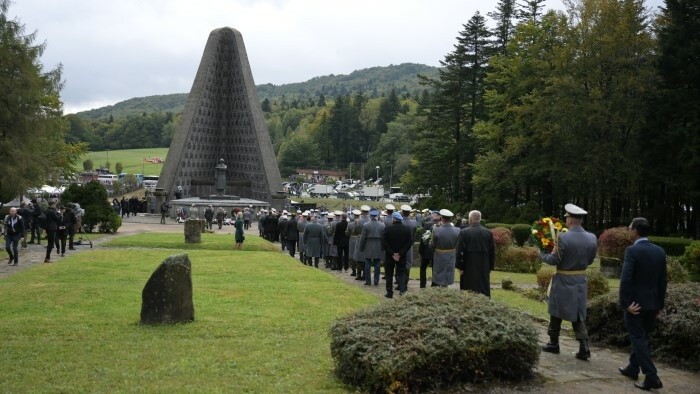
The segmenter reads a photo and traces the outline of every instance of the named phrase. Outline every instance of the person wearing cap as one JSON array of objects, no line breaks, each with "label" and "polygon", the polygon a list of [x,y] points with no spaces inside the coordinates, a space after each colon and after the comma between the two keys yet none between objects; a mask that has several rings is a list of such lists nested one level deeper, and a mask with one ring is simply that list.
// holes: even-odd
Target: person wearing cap
[{"label": "person wearing cap", "polygon": [[305,228],[311,219],[310,212],[306,211],[301,214],[301,218],[297,224],[298,242],[299,258],[302,263],[306,263],[305,252],[306,248],[305,245],[305,241],[304,236]]},{"label": "person wearing cap", "polygon": [[334,222],[335,216],[333,212],[327,214],[325,223],[323,225],[325,236],[325,241],[323,246],[322,255],[324,259],[325,263],[324,264],[325,268],[329,268],[334,269],[335,265],[335,256],[337,255],[335,246],[333,243],[333,238]]},{"label": "person wearing cap", "polygon": [[287,223],[285,231],[285,237],[287,245],[287,248],[291,257],[294,257],[299,237],[297,217],[295,213],[292,213],[290,218]]},{"label": "person wearing cap", "polygon": [[402,224],[403,217],[400,213],[396,212],[392,214],[392,225],[385,228],[382,238],[382,242],[385,252],[386,298],[393,298],[393,280],[394,272],[396,269],[398,289],[402,296],[407,290],[407,283],[406,279],[408,267],[407,264],[407,255],[412,246],[413,240],[410,227]]},{"label": "person wearing cap", "polygon": [[352,234],[357,237],[354,250],[354,252],[351,248],[350,253],[354,256],[355,266],[355,280],[365,280],[364,271],[365,273],[365,261],[363,253],[360,249],[360,238],[364,225],[370,221],[369,213],[372,208],[367,205],[362,205],[360,208],[360,213],[359,220],[357,220]]},{"label": "person wearing cap", "polygon": [[372,283],[372,273],[371,268],[374,267],[374,285],[378,286],[380,275],[380,264],[383,253],[382,238],[385,227],[384,223],[378,221],[379,211],[375,209],[369,210],[370,221],[363,225],[359,243],[359,249],[365,262],[364,269],[365,285],[369,287]]},{"label": "person wearing cap", "polygon": [[396,209],[394,205],[392,204],[386,204],[385,207],[385,211],[384,222],[385,226],[389,226],[393,224],[393,219],[392,215]]},{"label": "person wearing cap", "polygon": [[265,232],[267,240],[274,243],[278,241],[278,231],[279,217],[277,213],[276,209],[273,208],[270,213],[267,217],[265,221]]},{"label": "person wearing cap", "polygon": [[[494,269],[495,263],[495,246],[492,231],[484,227],[480,224],[481,218],[481,213],[476,210],[469,212],[468,218],[469,226],[460,231],[456,260],[456,267],[460,272],[460,289],[472,291],[483,294],[490,298],[490,271]],[[446,225],[445,220],[442,220],[442,226]]]},{"label": "person wearing cap", "polygon": [[319,268],[319,260],[322,254],[322,246],[325,242],[325,231],[322,225],[316,220],[307,223],[305,227],[303,237],[306,249],[305,254],[306,264],[312,267],[312,258],[314,267]]},{"label": "person wearing cap", "polygon": [[223,225],[223,223],[227,213],[226,212],[222,207],[219,207],[216,213],[216,217],[218,229],[221,230]]},{"label": "person wearing cap", "polygon": [[261,209],[258,213],[258,224],[259,236],[265,238],[265,222],[267,217],[265,209]]},{"label": "person wearing cap", "polygon": [[349,263],[352,270],[351,275],[357,279],[357,264],[355,258],[355,250],[356,246],[361,230],[360,228],[356,235],[356,228],[358,227],[361,211],[357,209],[352,211],[353,218],[348,224],[345,234],[349,241],[348,240]]},{"label": "person wearing cap", "polygon": [[287,249],[286,234],[288,222],[288,217],[285,209],[279,219],[278,226],[278,235],[281,246],[281,251],[283,252]]},{"label": "person wearing cap", "polygon": [[407,274],[405,277],[406,283],[408,283],[410,276],[410,270],[413,265],[413,260],[414,250],[413,246],[415,242],[415,236],[418,225],[415,219],[412,219],[411,216],[412,208],[408,205],[402,205],[400,208],[401,212],[400,213],[402,217],[402,224],[409,227],[411,231],[412,239],[411,246],[407,254],[406,258]]},{"label": "person wearing cap", "polygon": [[664,306],[667,287],[667,272],[665,251],[660,247],[650,242],[647,237],[651,229],[649,221],[641,216],[633,219],[628,228],[632,235],[634,242],[625,252],[619,290],[620,307],[624,312],[623,318],[631,343],[631,352],[628,365],[624,368],[619,368],[619,373],[637,381],[640,368],[645,377],[643,383],[635,383],[636,387],[644,390],[659,389],[663,387],[662,383],[657,374],[657,370],[651,358],[649,343],[649,336],[654,327],[658,316]]},{"label": "person wearing cap", "polygon": [[456,258],[456,251],[458,244],[460,233],[460,229],[454,226],[451,221],[452,217],[454,216],[452,212],[446,209],[441,209],[440,213],[442,220],[442,225],[434,229],[432,235],[431,245],[434,251],[433,261],[432,282],[432,286],[448,287],[454,283],[454,278]]},{"label": "person wearing cap", "polygon": [[582,223],[587,212],[574,204],[565,204],[567,232],[563,232],[558,238],[551,253],[547,254],[540,252],[540,258],[547,264],[556,266],[556,272],[552,278],[549,291],[548,312],[550,316],[548,331],[550,341],[543,347],[543,351],[558,354],[560,350],[558,340],[563,319],[572,322],[576,339],[580,342],[579,352],[575,355],[577,359],[586,360],[590,358],[587,329],[585,324],[587,297],[587,281],[586,270],[596,257],[597,249],[597,240],[594,234],[584,230]]},{"label": "person wearing cap", "polygon": [[206,209],[205,210],[204,216],[206,221],[206,228],[210,230],[214,229],[213,228],[213,224],[214,212],[212,205],[208,205]]},{"label": "person wearing cap", "polygon": [[[421,257],[420,274],[420,288],[425,288],[427,283],[427,267],[432,265],[434,256],[434,249],[432,246],[430,241],[421,236],[419,246],[419,253]],[[427,232],[431,232],[439,226],[439,213],[430,214],[430,210],[426,209],[424,210],[426,217],[423,224],[423,229]],[[434,282],[431,286],[435,286]],[[433,217],[437,218],[434,221]]]},{"label": "person wearing cap", "polygon": [[341,213],[340,218],[341,219],[335,226],[334,233],[334,243],[337,249],[337,270],[345,270],[346,273],[349,268],[349,238],[347,235],[348,222],[346,213]]}]

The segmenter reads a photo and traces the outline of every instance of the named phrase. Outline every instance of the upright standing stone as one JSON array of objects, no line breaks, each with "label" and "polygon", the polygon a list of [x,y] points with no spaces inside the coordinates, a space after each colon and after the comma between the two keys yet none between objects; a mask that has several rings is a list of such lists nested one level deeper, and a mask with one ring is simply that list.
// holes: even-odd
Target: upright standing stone
[{"label": "upright standing stone", "polygon": [[[212,31],[207,42],[199,68],[182,114],[182,121],[173,139],[157,185],[171,195],[181,186],[186,196],[207,196],[214,193],[239,196],[268,202],[277,204],[277,191],[281,189],[281,177],[256,90],[242,36],[237,30],[226,27]],[[215,172],[221,158],[226,162],[225,177],[217,178]],[[215,179],[224,179],[223,185],[216,184]]]},{"label": "upright standing stone", "polygon": [[194,320],[193,295],[191,273],[191,264],[187,254],[181,254],[166,258],[154,272],[149,279],[142,292],[141,324],[190,322]]},{"label": "upright standing stone", "polygon": [[186,219],[184,225],[184,229],[185,243],[201,243],[201,235],[203,231],[202,221],[198,219]]}]

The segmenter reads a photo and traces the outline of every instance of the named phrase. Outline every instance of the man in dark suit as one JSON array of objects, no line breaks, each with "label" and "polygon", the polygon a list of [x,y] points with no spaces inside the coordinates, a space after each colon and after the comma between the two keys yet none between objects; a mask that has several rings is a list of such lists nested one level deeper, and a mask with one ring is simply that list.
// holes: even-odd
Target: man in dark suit
[{"label": "man in dark suit", "polygon": [[349,267],[349,238],[346,232],[348,226],[347,215],[346,213],[342,213],[341,217],[341,221],[336,224],[334,233],[333,234],[334,239],[333,242],[337,248],[337,257],[335,269],[348,271]]},{"label": "man in dark suit", "polygon": [[406,282],[407,270],[406,257],[408,252],[412,246],[413,240],[412,232],[411,228],[402,224],[403,217],[400,213],[396,212],[392,214],[393,224],[385,228],[382,238],[385,252],[386,296],[386,298],[393,298],[393,285],[394,269],[396,269],[400,295],[404,295],[407,290],[407,280]]},{"label": "man in dark suit", "polygon": [[667,284],[666,256],[664,250],[647,239],[650,229],[650,225],[646,218],[634,218],[629,228],[635,240],[633,245],[627,248],[625,254],[619,289],[620,306],[624,312],[624,320],[631,342],[631,353],[628,365],[624,368],[619,368],[620,373],[637,381],[640,368],[645,377],[644,383],[635,383],[635,386],[643,390],[658,389],[663,387],[651,358],[651,353],[648,340],[650,332],[654,329],[656,319],[663,307],[666,294]]}]

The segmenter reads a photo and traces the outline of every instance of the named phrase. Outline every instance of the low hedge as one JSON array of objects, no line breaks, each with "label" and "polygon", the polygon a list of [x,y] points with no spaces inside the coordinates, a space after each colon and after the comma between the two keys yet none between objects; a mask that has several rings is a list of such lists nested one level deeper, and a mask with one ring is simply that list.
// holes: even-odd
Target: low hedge
[{"label": "low hedge", "polygon": [[499,223],[493,222],[495,223],[487,223],[483,226],[490,229],[501,228],[505,228],[510,229],[512,225],[513,224]]},{"label": "low hedge", "polygon": [[[700,370],[700,303],[700,284],[696,283],[669,284],[664,310],[657,321],[657,328],[652,332],[650,340],[653,357],[661,361],[667,362],[679,367],[696,371]],[[603,344],[624,347],[628,347],[630,343],[623,321],[623,313],[619,308],[619,293],[609,293],[591,301],[588,306],[588,314],[586,323],[591,340]]]},{"label": "low hedge", "polygon": [[478,294],[439,288],[432,288],[380,304],[337,320],[330,328],[331,352],[335,362],[335,374],[344,382],[370,392],[415,392],[438,388],[444,388],[461,383],[496,379],[519,381],[531,377],[539,358],[538,335],[532,322],[517,311]]},{"label": "low hedge", "polygon": [[614,258],[622,261],[624,257],[626,248],[633,244],[634,240],[631,233],[627,227],[616,227],[605,230],[599,237],[598,255],[602,257]]},{"label": "low hedge", "polygon": [[685,252],[680,259],[681,264],[682,264],[688,273],[690,280],[695,281],[700,281],[700,242],[694,242],[686,248]]},{"label": "low hedge", "polygon": [[674,256],[681,256],[684,254],[686,247],[692,243],[692,240],[684,238],[676,237],[649,236],[648,238],[651,242],[656,244],[664,249],[667,255]]},{"label": "low hedge", "polygon": [[541,268],[542,264],[537,249],[530,247],[512,247],[505,248],[502,253],[498,254],[495,265],[495,269],[499,271],[522,273],[535,273]]}]

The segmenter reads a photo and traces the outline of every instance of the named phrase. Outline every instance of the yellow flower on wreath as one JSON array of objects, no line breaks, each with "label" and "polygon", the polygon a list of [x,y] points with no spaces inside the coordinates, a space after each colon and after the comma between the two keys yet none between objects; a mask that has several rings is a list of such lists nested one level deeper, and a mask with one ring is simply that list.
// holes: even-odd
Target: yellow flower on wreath
[{"label": "yellow flower on wreath", "polygon": [[547,217],[546,217],[541,220],[545,223],[548,223],[552,222],[551,218]]},{"label": "yellow flower on wreath", "polygon": [[563,226],[562,226],[561,222],[557,222],[554,227],[557,231],[561,231]]},{"label": "yellow flower on wreath", "polygon": [[541,241],[543,246],[548,246],[550,243],[549,239],[545,238],[542,238]]}]

